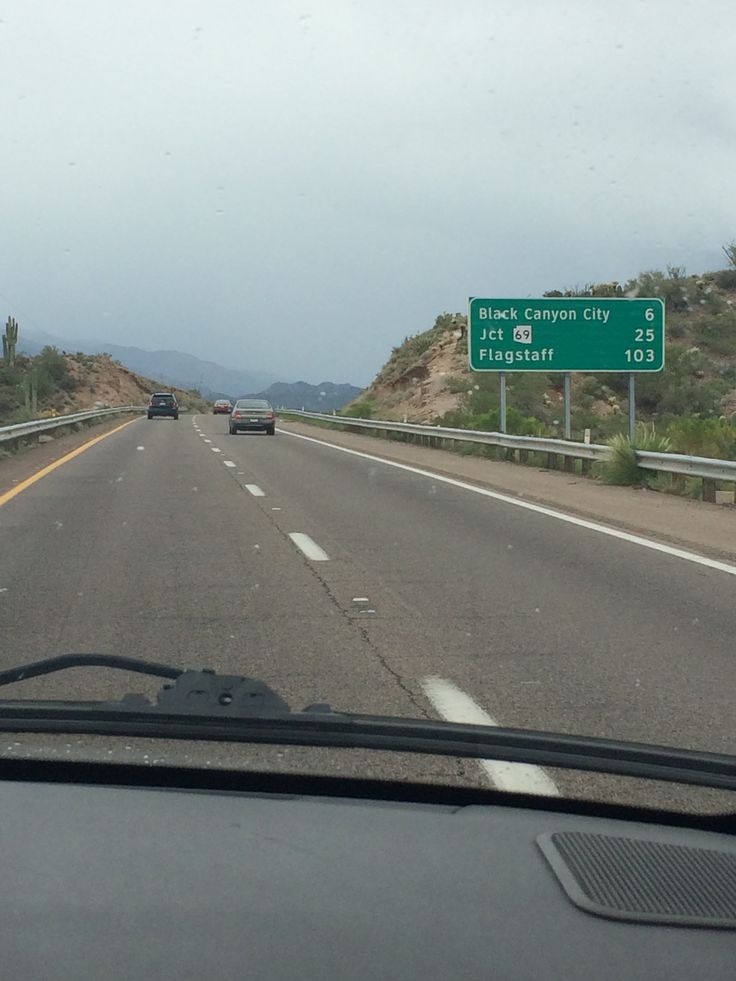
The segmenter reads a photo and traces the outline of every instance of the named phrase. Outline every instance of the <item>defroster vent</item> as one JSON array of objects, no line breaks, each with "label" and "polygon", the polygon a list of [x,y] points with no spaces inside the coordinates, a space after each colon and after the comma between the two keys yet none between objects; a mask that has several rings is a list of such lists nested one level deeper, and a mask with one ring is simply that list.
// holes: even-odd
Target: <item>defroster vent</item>
[{"label": "defroster vent", "polygon": [[579,832],[560,832],[541,835],[536,841],[568,896],[579,907],[598,916],[633,921],[689,926],[736,928],[736,852],[692,847],[650,840]]}]

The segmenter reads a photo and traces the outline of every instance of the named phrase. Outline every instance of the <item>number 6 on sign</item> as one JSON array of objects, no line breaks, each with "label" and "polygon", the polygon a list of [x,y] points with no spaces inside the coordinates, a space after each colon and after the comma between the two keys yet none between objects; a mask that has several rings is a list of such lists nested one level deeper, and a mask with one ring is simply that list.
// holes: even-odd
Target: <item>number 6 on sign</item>
[{"label": "number 6 on sign", "polygon": [[520,343],[531,344],[533,339],[531,325],[516,325],[513,329],[513,340]]}]

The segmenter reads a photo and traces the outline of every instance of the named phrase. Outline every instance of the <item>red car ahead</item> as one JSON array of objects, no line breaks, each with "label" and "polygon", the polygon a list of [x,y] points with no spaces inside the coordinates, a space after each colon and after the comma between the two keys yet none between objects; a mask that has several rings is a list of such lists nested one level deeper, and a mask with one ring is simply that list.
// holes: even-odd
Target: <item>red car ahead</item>
[{"label": "red car ahead", "polygon": [[230,414],[232,410],[232,403],[227,399],[219,399],[214,402],[213,409],[213,414]]}]

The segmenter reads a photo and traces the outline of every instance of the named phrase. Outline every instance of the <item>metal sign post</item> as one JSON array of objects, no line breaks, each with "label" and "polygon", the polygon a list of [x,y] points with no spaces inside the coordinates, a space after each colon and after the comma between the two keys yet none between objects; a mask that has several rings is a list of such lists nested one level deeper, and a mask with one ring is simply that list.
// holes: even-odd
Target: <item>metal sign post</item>
[{"label": "metal sign post", "polygon": [[564,423],[564,439],[571,440],[571,374],[567,372],[563,376],[564,380],[563,401]]},{"label": "metal sign post", "polygon": [[500,415],[499,424],[500,432],[506,433],[507,429],[507,414],[506,391],[506,374],[503,370],[499,375],[500,385]]},{"label": "metal sign post", "polygon": [[636,433],[636,376],[633,372],[628,374],[628,420],[629,438],[633,443]]}]

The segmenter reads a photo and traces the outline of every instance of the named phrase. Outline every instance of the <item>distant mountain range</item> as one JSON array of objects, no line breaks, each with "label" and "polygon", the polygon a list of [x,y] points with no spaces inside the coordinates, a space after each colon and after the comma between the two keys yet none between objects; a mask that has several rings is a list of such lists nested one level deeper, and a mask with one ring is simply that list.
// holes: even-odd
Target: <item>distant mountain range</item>
[{"label": "distant mountain range", "polygon": [[275,407],[302,409],[309,411],[330,412],[334,409],[339,409],[359,396],[363,390],[350,384],[337,384],[329,382],[314,385],[303,382],[289,383],[277,382],[262,391],[248,394],[254,397],[266,398]]},{"label": "distant mountain range", "polygon": [[177,350],[161,350],[151,351],[132,346],[121,346],[105,340],[88,340],[61,338],[37,329],[29,330],[21,327],[18,344],[19,351],[31,355],[38,354],[44,346],[50,345],[69,353],[81,352],[88,354],[107,353],[131,370],[157,382],[183,389],[198,389],[205,399],[241,397],[248,394],[267,399],[275,406],[330,412],[343,406],[357,397],[363,391],[354,385],[325,382],[317,386],[304,382],[276,382],[273,375],[261,371],[233,369]]},{"label": "distant mountain range", "polygon": [[150,351],[131,346],[121,346],[105,340],[87,340],[60,338],[39,330],[29,330],[21,328],[18,345],[19,351],[31,355],[37,354],[47,344],[70,353],[81,352],[89,354],[107,353],[133,371],[159,382],[184,389],[198,389],[205,398],[231,397],[240,392],[262,388],[274,381],[274,375],[256,370],[234,369],[175,350],[162,350]]}]

